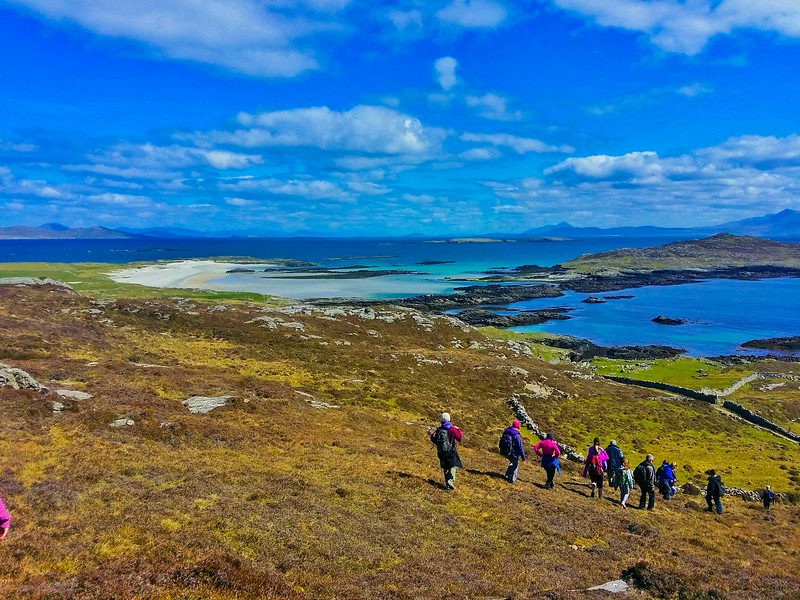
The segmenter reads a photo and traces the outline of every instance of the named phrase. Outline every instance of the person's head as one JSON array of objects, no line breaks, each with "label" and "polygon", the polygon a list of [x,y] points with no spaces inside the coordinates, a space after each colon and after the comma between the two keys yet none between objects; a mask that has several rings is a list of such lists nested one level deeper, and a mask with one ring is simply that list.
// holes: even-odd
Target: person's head
[{"label": "person's head", "polygon": [[598,437],[595,437],[593,441],[593,445],[595,446],[599,446],[600,445],[600,441]]},{"label": "person's head", "polygon": [[673,461],[673,462],[670,463],[670,465],[673,469],[677,468],[677,463]]},{"label": "person's head", "polygon": [[716,473],[715,469],[710,469],[708,472],[708,473],[710,477],[714,477],[716,474]]},{"label": "person's head", "polygon": [[647,454],[646,457],[646,461],[650,463],[653,463],[654,461],[654,456],[651,454]]},{"label": "person's head", "polygon": [[623,464],[622,462],[623,467],[627,469],[628,468],[630,467],[630,464],[628,459],[623,459]]},{"label": "person's head", "polygon": [[767,490],[771,490],[771,489],[770,485],[765,485],[765,489]]},{"label": "person's head", "polygon": [[611,446],[615,446],[617,444],[616,440],[612,440],[614,439],[610,440],[609,445]]},{"label": "person's head", "polygon": [[512,427],[516,429],[520,429],[521,425],[520,421],[515,419],[512,423]]},{"label": "person's head", "polygon": [[546,439],[552,441],[554,441],[554,435],[552,432],[548,432],[546,436]]},{"label": "person's head", "polygon": [[443,412],[440,419],[442,423],[449,422],[450,422],[450,414],[447,412]]}]

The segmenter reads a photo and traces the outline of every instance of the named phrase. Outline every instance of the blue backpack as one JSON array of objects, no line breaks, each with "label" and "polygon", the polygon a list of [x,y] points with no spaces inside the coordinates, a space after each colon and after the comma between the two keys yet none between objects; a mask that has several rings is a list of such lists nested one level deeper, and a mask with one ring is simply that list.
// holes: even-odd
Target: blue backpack
[{"label": "blue backpack", "polygon": [[508,431],[504,431],[500,438],[499,443],[499,451],[501,455],[508,458],[512,455],[514,446],[512,434]]}]

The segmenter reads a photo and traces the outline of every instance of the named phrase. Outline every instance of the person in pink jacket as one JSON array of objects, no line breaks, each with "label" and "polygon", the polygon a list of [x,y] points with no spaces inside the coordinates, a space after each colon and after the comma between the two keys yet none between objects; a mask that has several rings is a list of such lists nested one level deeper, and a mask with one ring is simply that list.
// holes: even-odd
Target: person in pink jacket
[{"label": "person in pink jacket", "polygon": [[547,480],[545,484],[545,489],[552,489],[554,485],[553,481],[556,470],[560,472],[560,468],[558,459],[561,453],[559,448],[555,441],[553,433],[548,433],[545,439],[540,441],[533,447],[533,451],[541,458],[541,465],[547,475]]},{"label": "person in pink jacket", "polygon": [[6,509],[3,503],[2,498],[0,498],[0,539],[4,539],[8,531],[10,526],[11,520],[11,515]]},{"label": "person in pink jacket", "polygon": [[599,438],[594,438],[593,444],[589,447],[583,471],[583,477],[589,476],[591,483],[591,498],[602,498],[602,491],[605,471],[607,470],[609,457],[605,450],[600,445]]}]

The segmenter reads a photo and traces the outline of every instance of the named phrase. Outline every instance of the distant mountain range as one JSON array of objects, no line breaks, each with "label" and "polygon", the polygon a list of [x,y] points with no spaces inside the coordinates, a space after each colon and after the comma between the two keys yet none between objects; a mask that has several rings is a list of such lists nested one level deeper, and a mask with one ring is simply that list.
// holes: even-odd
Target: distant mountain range
[{"label": "distant mountain range", "polygon": [[514,234],[513,237],[561,237],[570,238],[619,237],[704,237],[721,233],[730,233],[736,235],[747,235],[768,238],[800,238],[800,211],[786,209],[778,213],[729,222],[713,226],[690,228],[668,228],[649,226],[608,228],[586,227],[574,227],[565,222],[554,225],[530,229],[520,234]]},{"label": "distant mountain range", "polygon": [[[668,228],[649,226],[607,228],[591,227],[575,227],[565,222],[531,229],[518,233],[486,233],[476,237],[505,238],[512,239],[543,238],[650,237],[675,237],[698,238],[723,233],[754,236],[775,239],[800,239],[800,211],[786,209],[778,213],[729,222],[713,226],[690,228]],[[244,237],[331,237],[325,234],[309,231],[296,231],[291,233],[250,229],[207,232],[175,227],[131,228],[127,227],[111,228],[101,227],[73,228],[57,223],[48,223],[38,227],[18,226],[0,227],[0,239],[88,239],[141,238],[221,238]],[[413,234],[404,237],[409,238],[440,239],[447,236],[434,236]]]}]

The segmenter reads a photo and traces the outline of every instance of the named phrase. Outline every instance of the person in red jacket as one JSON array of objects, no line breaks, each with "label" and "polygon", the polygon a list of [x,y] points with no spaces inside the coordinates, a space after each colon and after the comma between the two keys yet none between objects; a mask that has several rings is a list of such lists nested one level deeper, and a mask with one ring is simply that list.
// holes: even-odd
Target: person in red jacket
[{"label": "person in red jacket", "polygon": [[435,430],[428,428],[428,432],[432,443],[436,446],[440,465],[444,473],[445,485],[448,490],[455,490],[455,481],[457,469],[463,466],[456,448],[456,443],[462,441],[462,434],[461,430],[450,422],[450,414],[446,412],[441,414],[441,425]]}]

